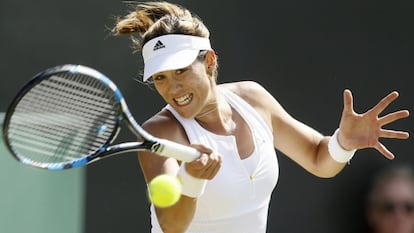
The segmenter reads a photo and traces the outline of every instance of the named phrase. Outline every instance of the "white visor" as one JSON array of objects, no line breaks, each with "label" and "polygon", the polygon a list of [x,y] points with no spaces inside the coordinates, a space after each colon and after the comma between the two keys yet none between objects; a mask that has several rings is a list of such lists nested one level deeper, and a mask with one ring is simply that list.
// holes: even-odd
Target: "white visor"
[{"label": "white visor", "polygon": [[143,81],[147,81],[150,77],[156,73],[171,70],[181,69],[190,65],[194,62],[201,50],[211,50],[210,39],[196,36],[173,34],[168,34],[149,40],[143,47],[142,52],[144,63],[144,70]]}]

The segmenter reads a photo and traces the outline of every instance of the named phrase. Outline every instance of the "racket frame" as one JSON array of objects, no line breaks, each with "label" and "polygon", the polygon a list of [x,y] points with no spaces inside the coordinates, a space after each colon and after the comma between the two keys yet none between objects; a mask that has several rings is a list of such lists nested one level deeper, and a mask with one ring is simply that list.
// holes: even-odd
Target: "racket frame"
[{"label": "racket frame", "polygon": [[[200,153],[194,148],[176,143],[165,139],[156,138],[144,130],[136,121],[132,115],[121,92],[115,84],[107,77],[98,71],[85,66],[72,64],[64,64],[66,65],[55,66],[37,74],[22,87],[12,101],[8,108],[4,119],[3,128],[3,138],[6,146],[13,156],[19,161],[25,164],[32,166],[49,170],[62,170],[86,165],[99,160],[113,155],[135,151],[148,151],[162,156],[173,157],[182,161],[189,162],[198,157]],[[114,130],[107,140],[99,149],[94,152],[71,161],[51,163],[44,163],[33,161],[15,151],[12,146],[8,136],[8,127],[16,107],[21,99],[35,86],[43,80],[56,74],[69,72],[74,74],[78,73],[85,74],[98,80],[104,84],[112,90],[119,108],[119,115]],[[120,132],[122,123],[125,123],[130,130],[138,137],[144,141],[127,142],[112,145]]]}]

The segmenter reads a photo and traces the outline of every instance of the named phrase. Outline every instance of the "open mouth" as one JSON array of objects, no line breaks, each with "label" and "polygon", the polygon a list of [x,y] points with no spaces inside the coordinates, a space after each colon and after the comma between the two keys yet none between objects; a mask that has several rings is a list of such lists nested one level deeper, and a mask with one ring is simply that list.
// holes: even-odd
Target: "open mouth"
[{"label": "open mouth", "polygon": [[179,98],[174,98],[175,103],[180,106],[186,105],[186,104],[190,103],[191,99],[192,101],[193,95],[194,94],[188,94],[186,95],[185,95]]}]

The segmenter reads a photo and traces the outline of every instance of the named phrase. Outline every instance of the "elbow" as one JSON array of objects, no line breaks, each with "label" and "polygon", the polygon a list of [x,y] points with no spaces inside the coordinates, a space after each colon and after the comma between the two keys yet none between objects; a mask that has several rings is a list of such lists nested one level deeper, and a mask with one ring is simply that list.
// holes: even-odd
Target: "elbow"
[{"label": "elbow", "polygon": [[163,233],[184,233],[186,230],[188,226],[188,224],[181,222],[178,220],[174,220],[174,217],[169,217],[171,218],[158,218],[160,227],[161,227]]},{"label": "elbow", "polygon": [[195,198],[192,198],[182,195],[178,203],[170,207],[166,208],[155,208],[156,213],[159,224],[161,228],[164,233],[182,233],[186,232],[193,218],[195,212],[196,200]]},{"label": "elbow", "polygon": [[178,209],[177,209],[173,207],[175,206],[163,209],[156,208],[157,214],[157,216],[158,222],[163,233],[185,233],[191,221],[192,217],[192,215],[183,215],[183,213],[187,213],[185,211]]},{"label": "elbow", "polygon": [[184,233],[185,231],[185,229],[180,229],[182,228],[176,225],[178,224],[164,223],[160,223],[160,226],[162,230],[162,232],[167,233]]},{"label": "elbow", "polygon": [[159,221],[159,224],[161,228],[163,233],[183,233],[185,232],[187,227],[186,226],[184,227],[185,224],[180,224],[176,222],[170,221]]}]

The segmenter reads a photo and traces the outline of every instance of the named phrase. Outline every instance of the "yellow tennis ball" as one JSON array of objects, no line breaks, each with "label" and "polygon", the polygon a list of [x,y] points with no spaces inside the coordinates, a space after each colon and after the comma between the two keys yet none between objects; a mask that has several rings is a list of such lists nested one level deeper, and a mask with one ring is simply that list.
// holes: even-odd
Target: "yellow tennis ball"
[{"label": "yellow tennis ball", "polygon": [[179,180],[174,176],[163,174],[154,178],[150,181],[148,189],[150,201],[156,206],[162,208],[170,207],[176,203],[180,199],[181,193],[181,184]]}]

